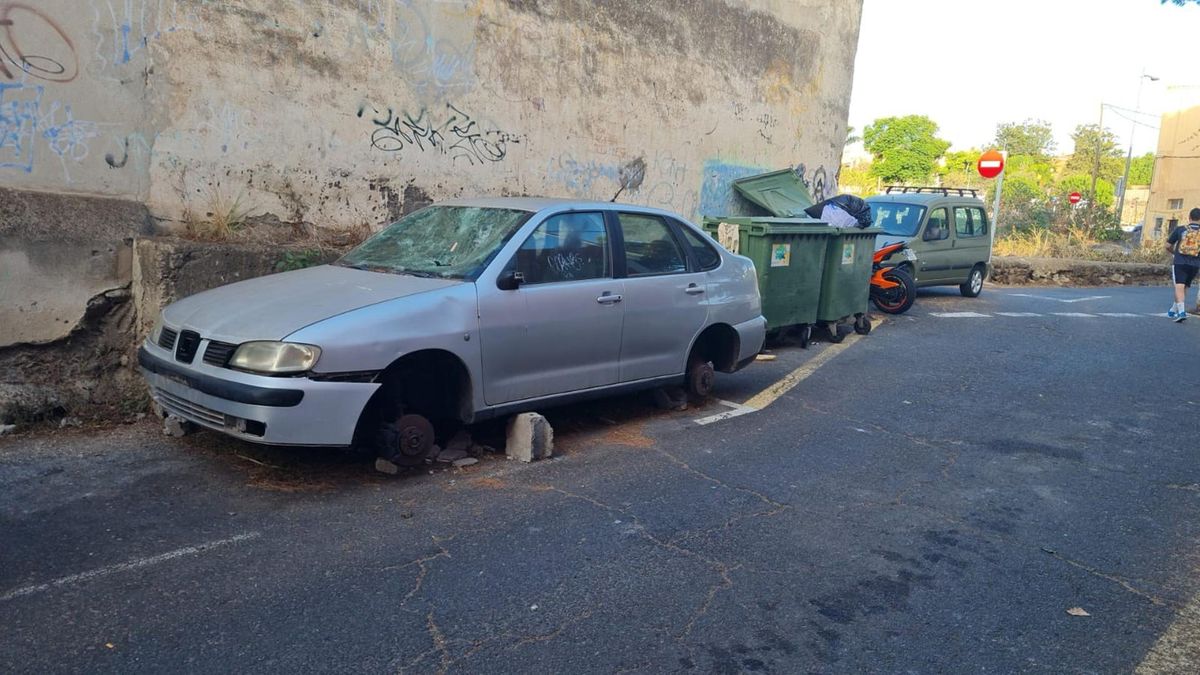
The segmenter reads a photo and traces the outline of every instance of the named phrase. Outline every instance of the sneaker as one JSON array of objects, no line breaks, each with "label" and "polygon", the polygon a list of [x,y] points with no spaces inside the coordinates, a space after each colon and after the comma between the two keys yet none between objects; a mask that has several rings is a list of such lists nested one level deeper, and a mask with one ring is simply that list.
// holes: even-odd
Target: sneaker
[{"label": "sneaker", "polygon": [[1167,317],[1171,319],[1175,319],[1177,315],[1176,311],[1175,311],[1174,307],[1173,307],[1169,309],[1167,313]]},{"label": "sneaker", "polygon": [[1187,318],[1187,314],[1186,310],[1182,310],[1177,312],[1173,320],[1177,323],[1184,322]]}]

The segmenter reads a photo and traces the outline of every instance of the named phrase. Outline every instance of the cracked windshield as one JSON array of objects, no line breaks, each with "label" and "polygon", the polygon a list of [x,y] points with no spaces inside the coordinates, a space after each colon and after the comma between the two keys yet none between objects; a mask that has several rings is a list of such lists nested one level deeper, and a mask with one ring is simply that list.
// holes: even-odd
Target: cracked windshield
[{"label": "cracked windshield", "polygon": [[341,258],[336,264],[343,267],[427,277],[454,278],[474,278],[491,259],[494,254],[531,215],[526,211],[492,208],[445,206],[427,207],[405,217],[381,231]]}]

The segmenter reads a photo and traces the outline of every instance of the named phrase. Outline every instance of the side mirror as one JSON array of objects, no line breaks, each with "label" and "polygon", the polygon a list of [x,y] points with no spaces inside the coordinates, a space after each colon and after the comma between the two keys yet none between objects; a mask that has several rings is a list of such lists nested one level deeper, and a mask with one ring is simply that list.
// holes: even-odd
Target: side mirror
[{"label": "side mirror", "polygon": [[525,281],[523,274],[512,270],[504,270],[497,279],[497,285],[498,289],[506,291],[517,290],[521,284]]}]

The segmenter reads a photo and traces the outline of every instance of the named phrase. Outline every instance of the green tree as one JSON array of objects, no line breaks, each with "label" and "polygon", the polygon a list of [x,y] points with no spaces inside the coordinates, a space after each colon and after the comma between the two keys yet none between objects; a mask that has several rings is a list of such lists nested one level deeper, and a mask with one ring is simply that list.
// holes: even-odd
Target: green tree
[{"label": "green tree", "polygon": [[1098,176],[1114,184],[1124,171],[1123,154],[1117,143],[1116,136],[1107,128],[1102,129],[1096,124],[1077,125],[1071,136],[1074,146],[1073,152],[1065,165],[1065,174],[1092,174],[1099,153],[1100,164]]},{"label": "green tree", "polygon": [[938,161],[950,146],[950,142],[937,137],[938,125],[926,116],[910,115],[901,117],[888,117],[875,120],[863,130],[864,147],[874,158],[872,172],[886,182],[910,183],[927,181],[934,172]]},{"label": "green tree", "polygon": [[1020,123],[1001,123],[997,127],[994,143],[996,147],[1006,149],[1010,155],[1023,155],[1046,158],[1052,155],[1056,145],[1053,138],[1053,131],[1051,126],[1048,122],[1041,120],[1028,119]]},{"label": "green tree", "polygon": [[1129,185],[1134,186],[1149,185],[1151,181],[1154,164],[1154,153],[1150,152],[1138,157],[1134,157],[1131,164],[1129,179]]}]

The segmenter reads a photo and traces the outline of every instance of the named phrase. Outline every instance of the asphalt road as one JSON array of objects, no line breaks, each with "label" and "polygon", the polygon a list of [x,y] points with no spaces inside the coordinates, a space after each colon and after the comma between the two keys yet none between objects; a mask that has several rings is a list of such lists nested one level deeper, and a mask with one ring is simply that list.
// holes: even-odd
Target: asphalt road
[{"label": "asphalt road", "polygon": [[468,469],[439,468],[396,478],[375,474],[369,464],[324,451],[263,449],[206,433],[170,440],[149,423],[109,430],[80,430],[0,439],[0,671],[7,672],[853,672],[1125,672],[1135,670],[1196,672],[1200,542],[1200,468],[1197,461],[1200,316],[1179,326],[1158,315],[1170,304],[1167,288],[990,289],[973,301],[946,290],[925,293],[911,312],[840,346],[787,347],[718,384],[718,397],[762,409],[703,426],[694,420],[735,409],[718,403],[682,412],[656,412],[637,396],[553,412],[560,458],[524,466],[495,455]]}]

